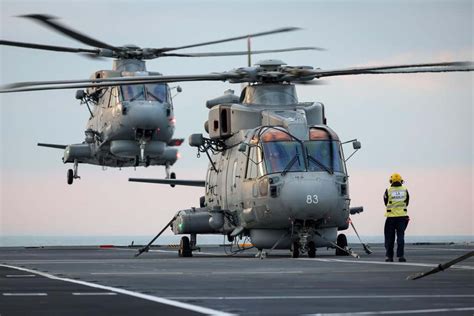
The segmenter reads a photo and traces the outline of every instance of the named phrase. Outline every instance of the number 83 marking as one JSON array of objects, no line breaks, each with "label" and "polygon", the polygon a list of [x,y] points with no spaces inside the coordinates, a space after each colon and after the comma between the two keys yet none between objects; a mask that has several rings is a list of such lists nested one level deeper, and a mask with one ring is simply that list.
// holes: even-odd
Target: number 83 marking
[{"label": "number 83 marking", "polygon": [[309,204],[318,204],[319,202],[318,195],[307,195],[306,199],[306,203]]}]

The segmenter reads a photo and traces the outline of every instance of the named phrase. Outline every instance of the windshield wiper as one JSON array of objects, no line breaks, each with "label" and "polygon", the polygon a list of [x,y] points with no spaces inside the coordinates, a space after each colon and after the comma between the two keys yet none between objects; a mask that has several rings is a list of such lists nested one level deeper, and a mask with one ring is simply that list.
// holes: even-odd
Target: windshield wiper
[{"label": "windshield wiper", "polygon": [[297,160],[300,165],[301,165],[299,159],[299,153],[296,153],[295,155],[289,162],[284,169],[281,174],[283,176],[287,175],[286,174],[292,167]]},{"label": "windshield wiper", "polygon": [[332,174],[334,173],[333,170],[330,169],[322,163],[320,162],[316,159],[310,155],[308,153],[308,156],[307,156],[309,160],[316,164],[320,167],[322,168],[330,174]]},{"label": "windshield wiper", "polygon": [[161,103],[165,102],[163,101],[158,97],[148,90],[147,91],[147,95],[148,95],[152,96],[155,100]]}]

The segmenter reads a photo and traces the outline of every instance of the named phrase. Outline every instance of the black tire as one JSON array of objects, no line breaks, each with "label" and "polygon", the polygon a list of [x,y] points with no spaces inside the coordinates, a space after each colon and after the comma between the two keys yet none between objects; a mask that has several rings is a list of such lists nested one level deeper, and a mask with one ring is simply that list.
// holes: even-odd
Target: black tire
[{"label": "black tire", "polygon": [[299,242],[296,241],[292,243],[291,252],[291,257],[294,258],[298,258],[299,256]]},{"label": "black tire", "polygon": [[73,170],[71,169],[70,168],[67,172],[67,182],[69,185],[73,184],[74,176]]},{"label": "black tire", "polygon": [[[346,235],[344,234],[339,234],[337,238],[336,244],[341,248],[346,249],[348,245]],[[337,248],[336,249],[336,256],[348,256],[349,254]]]},{"label": "black tire", "polygon": [[316,248],[315,243],[311,241],[311,242],[308,243],[308,257],[311,258],[315,258],[316,256]]},{"label": "black tire", "polygon": [[[170,179],[176,179],[176,174],[173,172],[171,172],[170,177]],[[173,184],[169,185],[174,188],[176,186]]]},{"label": "black tire", "polygon": [[180,257],[192,257],[192,250],[190,244],[189,238],[187,236],[183,236],[181,239],[178,253]]}]

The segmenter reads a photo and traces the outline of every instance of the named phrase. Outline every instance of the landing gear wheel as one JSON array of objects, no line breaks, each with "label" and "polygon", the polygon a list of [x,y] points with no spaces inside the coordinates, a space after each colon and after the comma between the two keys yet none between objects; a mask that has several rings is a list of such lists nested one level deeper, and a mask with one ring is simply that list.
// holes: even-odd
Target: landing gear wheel
[{"label": "landing gear wheel", "polygon": [[67,182],[69,185],[73,184],[74,177],[74,173],[72,169],[69,169],[67,172]]},{"label": "landing gear wheel", "polygon": [[188,237],[187,236],[183,236],[181,239],[179,248],[178,253],[180,257],[192,257],[192,250],[190,245],[190,241]]},{"label": "landing gear wheel", "polygon": [[[347,244],[347,239],[345,234],[339,234],[337,238],[336,245],[344,249],[347,249],[348,243]],[[345,252],[337,248],[336,249],[336,256],[348,256],[348,253]]]},{"label": "landing gear wheel", "polygon": [[[173,172],[171,172],[170,177],[170,179],[176,179],[176,174]],[[175,186],[175,184],[170,184],[170,186],[174,188]]]},{"label": "landing gear wheel", "polygon": [[294,258],[298,258],[299,256],[299,242],[296,241],[292,243],[291,252],[291,257]]},{"label": "landing gear wheel", "polygon": [[311,242],[308,243],[308,257],[311,258],[315,258],[316,256],[316,248],[315,243],[311,241]]}]

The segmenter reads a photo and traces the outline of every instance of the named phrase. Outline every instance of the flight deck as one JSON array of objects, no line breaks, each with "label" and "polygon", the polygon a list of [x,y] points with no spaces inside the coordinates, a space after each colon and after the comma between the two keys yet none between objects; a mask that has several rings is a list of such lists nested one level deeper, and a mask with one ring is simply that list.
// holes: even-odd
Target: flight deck
[{"label": "flight deck", "polygon": [[222,246],[205,246],[191,258],[180,258],[173,247],[153,247],[151,251],[134,258],[137,248],[119,247],[100,248],[96,246],[80,247],[0,248],[0,316],[15,315],[177,315],[228,314],[249,315],[360,315],[397,314],[474,315],[474,258],[467,259],[446,270],[418,280],[407,280],[408,276],[431,269],[473,250],[472,244],[406,244],[407,263],[384,263],[384,249],[382,244],[371,244],[372,254],[366,255],[360,245],[351,246],[360,258],[334,256],[334,250],[318,249],[316,258],[290,258],[288,251],[275,250],[263,259],[255,258],[255,249],[228,257]]}]

